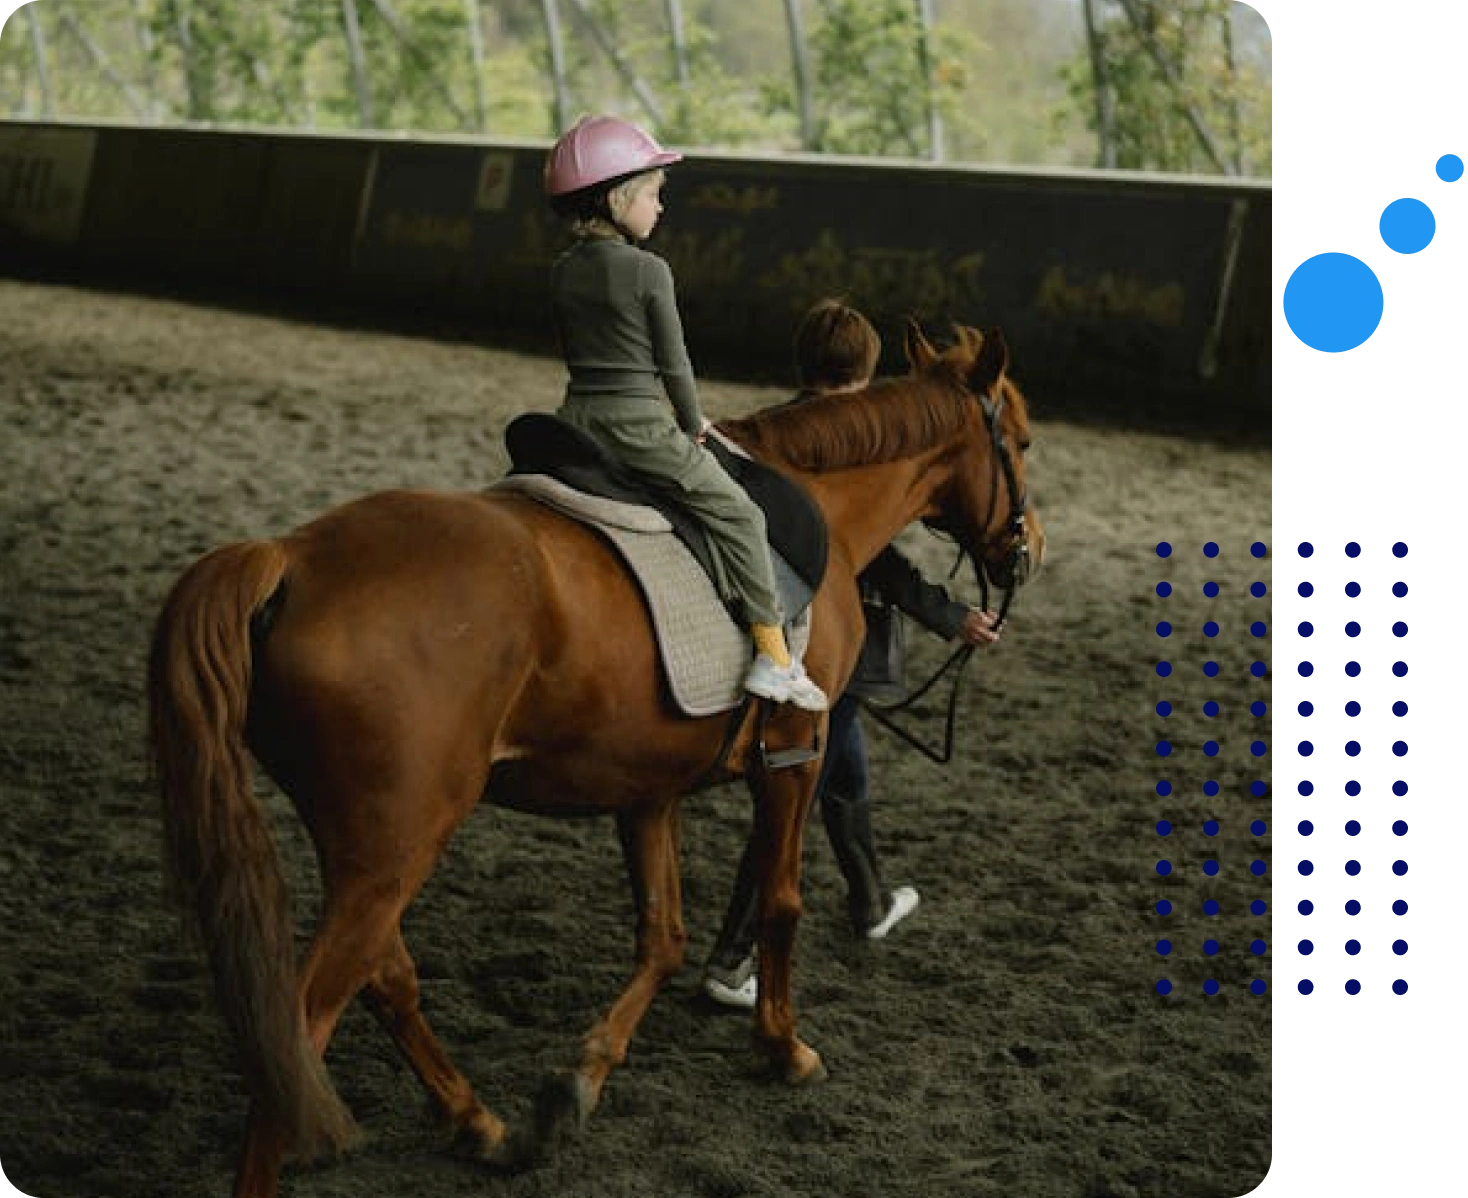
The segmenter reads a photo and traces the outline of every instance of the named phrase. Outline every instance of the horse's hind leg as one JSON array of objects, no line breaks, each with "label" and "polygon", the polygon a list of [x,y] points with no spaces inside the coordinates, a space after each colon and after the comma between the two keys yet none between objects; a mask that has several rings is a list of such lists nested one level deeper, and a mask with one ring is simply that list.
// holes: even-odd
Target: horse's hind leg
[{"label": "horse's hind leg", "polygon": [[396,1043],[425,1088],[440,1120],[454,1130],[456,1140],[476,1155],[488,1157],[498,1149],[505,1136],[505,1125],[479,1102],[465,1077],[454,1067],[421,1012],[419,1002],[420,989],[416,969],[399,932],[394,937],[392,950],[367,984],[363,999]]},{"label": "horse's hind leg", "polygon": [[593,1027],[585,1038],[582,1061],[575,1073],[549,1078],[537,1101],[534,1125],[528,1137],[518,1137],[509,1154],[514,1158],[542,1156],[566,1129],[579,1128],[597,1104],[604,1084],[613,1068],[624,1062],[631,1037],[664,982],[683,967],[687,936],[683,921],[679,867],[679,809],[676,801],[667,801],[652,807],[618,814],[617,827],[632,886],[637,915],[637,960],[633,978],[605,1015]]}]

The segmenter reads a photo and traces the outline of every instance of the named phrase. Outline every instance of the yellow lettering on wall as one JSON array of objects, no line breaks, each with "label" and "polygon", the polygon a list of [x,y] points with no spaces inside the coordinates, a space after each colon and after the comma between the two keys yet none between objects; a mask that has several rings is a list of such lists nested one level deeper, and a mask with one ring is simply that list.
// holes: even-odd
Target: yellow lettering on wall
[{"label": "yellow lettering on wall", "polygon": [[388,244],[409,246],[422,249],[448,249],[466,252],[472,245],[472,221],[467,217],[451,217],[428,213],[406,213],[394,211],[387,214],[383,224],[384,238]]},{"label": "yellow lettering on wall", "polygon": [[693,195],[689,202],[690,208],[735,213],[746,216],[755,211],[777,209],[779,202],[779,190],[773,186],[761,187],[753,185],[739,188],[723,183],[702,185]]},{"label": "yellow lettering on wall", "polygon": [[1107,272],[1087,281],[1072,281],[1061,266],[1052,266],[1040,281],[1034,307],[1046,314],[1056,316],[1082,316],[1094,319],[1119,316],[1143,319],[1160,327],[1173,328],[1181,324],[1184,313],[1186,292],[1180,283],[1150,284],[1136,278]]}]

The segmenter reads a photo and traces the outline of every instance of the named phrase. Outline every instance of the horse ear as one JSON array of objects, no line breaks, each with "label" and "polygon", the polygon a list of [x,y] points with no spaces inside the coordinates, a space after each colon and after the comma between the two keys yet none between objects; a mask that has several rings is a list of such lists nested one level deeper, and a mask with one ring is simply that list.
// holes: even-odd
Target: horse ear
[{"label": "horse ear", "polygon": [[[1009,356],[1006,342],[1000,330],[994,327],[982,339],[982,345],[969,374],[970,385],[976,394],[987,396],[1007,370],[1009,365]],[[976,331],[968,330],[977,336]]]},{"label": "horse ear", "polygon": [[984,342],[983,334],[977,329],[955,323],[953,326],[956,342],[971,359],[976,359],[979,355]]},{"label": "horse ear", "polygon": [[904,348],[909,365],[914,372],[926,371],[938,358],[937,352],[925,336],[915,318],[910,317],[906,320],[904,343]]}]

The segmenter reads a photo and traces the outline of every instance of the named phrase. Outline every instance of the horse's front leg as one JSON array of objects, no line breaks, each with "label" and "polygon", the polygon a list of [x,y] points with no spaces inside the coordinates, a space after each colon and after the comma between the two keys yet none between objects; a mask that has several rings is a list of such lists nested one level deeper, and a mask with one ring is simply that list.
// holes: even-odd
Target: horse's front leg
[{"label": "horse's front leg", "polygon": [[793,942],[801,913],[800,878],[803,830],[815,790],[821,761],[765,772],[754,770],[750,776],[756,811],[753,835],[760,887],[759,955],[759,979],[754,1031],[756,1044],[787,1081],[796,1084],[824,1081],[827,1073],[818,1054],[798,1038],[791,990]]},{"label": "horse's front leg", "polygon": [[617,814],[617,828],[633,891],[637,917],[637,963],[631,982],[586,1037],[580,1066],[573,1072],[548,1077],[538,1096],[532,1126],[515,1137],[505,1155],[520,1166],[544,1157],[564,1134],[579,1130],[598,1103],[604,1085],[613,1068],[623,1063],[633,1034],[662,985],[684,964],[687,936],[682,915],[679,861],[680,814],[677,799]]}]

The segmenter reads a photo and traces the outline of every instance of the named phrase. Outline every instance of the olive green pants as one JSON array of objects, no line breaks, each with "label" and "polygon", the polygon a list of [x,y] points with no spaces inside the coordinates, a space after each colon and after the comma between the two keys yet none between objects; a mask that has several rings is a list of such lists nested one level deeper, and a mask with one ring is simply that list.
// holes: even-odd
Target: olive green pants
[{"label": "olive green pants", "polygon": [[651,485],[674,495],[679,503],[698,518],[708,532],[712,548],[734,598],[738,600],[750,624],[782,625],[783,619],[771,562],[764,514],[710,453],[680,430],[667,401],[624,397],[571,395],[557,415],[591,435],[607,452]]}]

